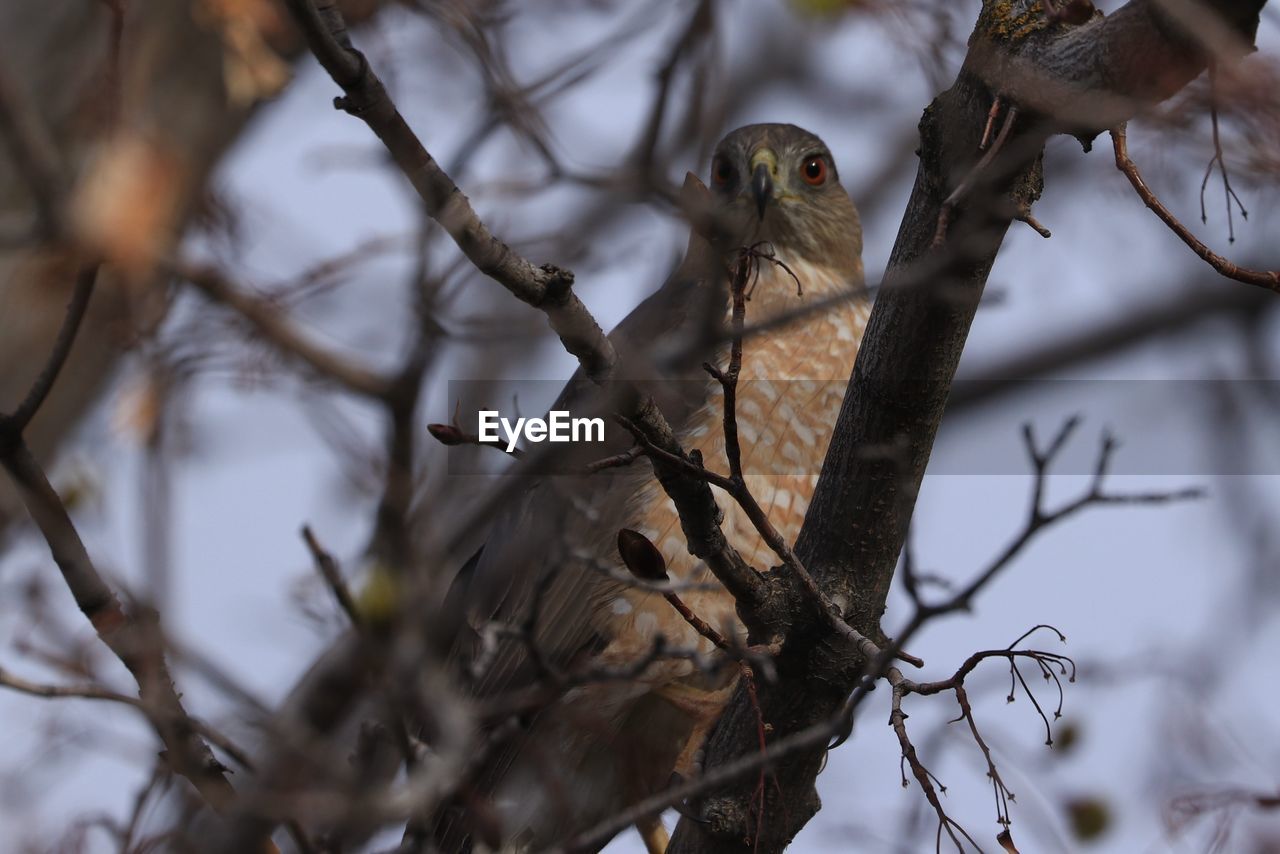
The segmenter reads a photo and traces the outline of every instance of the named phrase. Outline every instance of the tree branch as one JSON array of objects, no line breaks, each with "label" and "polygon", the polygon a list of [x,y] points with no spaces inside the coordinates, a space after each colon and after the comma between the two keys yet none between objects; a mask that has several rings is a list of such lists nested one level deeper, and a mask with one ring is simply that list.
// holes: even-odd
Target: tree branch
[{"label": "tree branch", "polygon": [[[1050,134],[1064,130],[1091,135],[1176,92],[1204,69],[1208,51],[1153,0],[1133,0],[1112,15],[1077,26],[1045,19],[1039,2],[986,0],[957,82],[924,112],[918,176],[859,352],[824,466],[794,551],[858,633],[871,639],[880,636],[879,621],[958,362],[990,270],[1010,222],[1040,195],[1040,151]],[[703,824],[681,820],[669,854],[781,850],[819,807],[813,783],[821,764],[820,748],[795,755],[777,768],[767,808],[773,807],[758,836],[751,811],[753,785],[742,780],[717,792],[702,804]],[[820,631],[810,644],[793,644],[778,661],[779,681],[762,692],[764,714],[779,735],[803,731],[842,705],[869,663],[861,644],[837,644]],[[933,246],[939,218],[955,187],[982,157],[980,142],[996,92],[1032,119],[1019,122],[949,220],[943,245]],[[758,751],[750,699],[739,689],[707,746],[709,775]],[[1216,22],[1242,42],[1253,38],[1263,0],[1215,3]],[[921,284],[912,274],[928,263],[938,263],[938,272]],[[886,667],[883,654],[872,666]]]},{"label": "tree branch", "polygon": [[28,425],[49,394],[68,357],[86,312],[97,280],[100,264],[95,262],[82,267],[78,274],[64,318],[51,352],[38,376],[14,412],[8,415],[0,415],[0,433],[9,432],[19,436]]},{"label": "tree branch", "polygon": [[95,263],[81,269],[68,310],[46,363],[14,414],[0,415],[0,465],[7,470],[31,516],[41,532],[73,598],[102,641],[130,671],[139,687],[140,707],[145,710],[165,748],[171,768],[193,784],[206,803],[222,811],[236,795],[194,720],[188,715],[175,688],[165,658],[163,644],[154,615],[126,610],[94,565],[61,500],[27,446],[22,433],[49,394],[74,343],[97,278],[99,265]]},{"label": "tree branch", "polygon": [[[1220,274],[1240,282],[1280,293],[1280,271],[1258,271],[1242,268],[1212,251],[1189,230],[1160,200],[1146,184],[1133,161],[1128,154],[1126,129],[1122,124],[1111,131],[1116,164],[1147,207],[1151,210],[1194,252]],[[1217,148],[1217,135],[1215,118],[1215,148]]]},{"label": "tree branch", "polygon": [[161,638],[152,621],[126,610],[96,569],[62,503],[20,437],[9,440],[0,452],[0,461],[19,488],[27,508],[47,542],[66,583],[77,604],[104,643],[128,669],[138,684],[141,702],[167,750],[168,762],[175,772],[189,780],[208,804],[221,811],[227,808],[236,795],[221,767],[183,706],[165,662]]},{"label": "tree branch", "polygon": [[362,53],[352,47],[344,19],[333,0],[288,0],[287,4],[317,59],[346,95],[335,100],[335,106],[363,120],[380,139],[424,203],[427,213],[443,226],[461,250],[477,268],[527,304],[543,311],[567,350],[579,359],[588,376],[597,381],[608,377],[617,358],[610,343],[572,289],[573,273],[550,264],[539,267],[516,253],[488,230],[459,188],[432,157],[403,118]]},{"label": "tree branch", "polygon": [[386,399],[393,385],[392,380],[360,366],[313,343],[296,327],[278,307],[267,300],[255,297],[236,287],[214,268],[177,264],[171,269],[175,275],[193,285],[211,299],[235,311],[251,324],[257,332],[281,350],[308,365],[324,378],[332,380],[351,392],[376,399]]}]

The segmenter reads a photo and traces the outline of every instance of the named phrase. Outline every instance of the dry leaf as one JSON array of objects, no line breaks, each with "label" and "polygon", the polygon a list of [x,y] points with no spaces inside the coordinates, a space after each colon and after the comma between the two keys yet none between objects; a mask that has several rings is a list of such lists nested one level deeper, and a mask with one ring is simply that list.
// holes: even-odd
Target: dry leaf
[{"label": "dry leaf", "polygon": [[273,97],[281,91],[291,77],[290,68],[267,43],[281,30],[282,23],[276,9],[264,0],[204,0],[195,7],[196,17],[202,24],[218,31],[224,48],[224,80],[231,105],[238,107],[247,107],[258,101]]},{"label": "dry leaf", "polygon": [[182,158],[175,152],[131,130],[115,134],[96,159],[76,190],[72,204],[73,220],[78,238],[87,248],[111,261],[132,278],[144,278],[174,237],[185,168]]}]

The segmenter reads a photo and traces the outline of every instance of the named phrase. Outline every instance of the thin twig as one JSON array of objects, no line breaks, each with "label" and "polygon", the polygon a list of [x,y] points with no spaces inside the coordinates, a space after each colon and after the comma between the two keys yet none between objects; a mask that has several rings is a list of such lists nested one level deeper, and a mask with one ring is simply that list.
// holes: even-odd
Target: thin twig
[{"label": "thin twig", "polygon": [[331,554],[320,545],[309,525],[304,525],[301,534],[313,558],[315,565],[329,587],[335,599],[356,629],[362,628],[364,623],[358,607],[336,561]]},{"label": "thin twig", "polygon": [[1210,61],[1208,73],[1210,92],[1210,113],[1214,153],[1207,164],[1200,189],[1200,206],[1202,223],[1207,223],[1207,212],[1205,202],[1205,192],[1215,164],[1219,167],[1224,189],[1227,215],[1229,243],[1235,243],[1232,203],[1239,207],[1242,216],[1246,221],[1249,213],[1232,187],[1224,156],[1220,133],[1217,97],[1217,61]]},{"label": "thin twig", "polygon": [[168,749],[168,759],[175,772],[189,779],[209,805],[223,811],[236,795],[205,740],[200,738],[197,727],[184,708],[169,671],[157,630],[148,621],[124,609],[93,563],[64,506],[20,437],[15,437],[0,450],[0,461],[18,487],[28,510],[41,531],[75,601],[101,639],[133,675],[157,734]]},{"label": "thin twig", "polygon": [[[1049,721],[1030,688],[1021,677],[1016,665],[1018,659],[1028,659],[1034,662],[1058,684],[1059,704],[1054,718],[1060,717],[1063,691],[1054,668],[1074,682],[1076,666],[1072,659],[1064,655],[1036,650],[1016,650],[1015,646],[1040,629],[1052,631],[1065,643],[1065,636],[1052,626],[1038,625],[1023,634],[1005,649],[981,651],[973,654],[948,678],[932,682],[920,683],[907,679],[895,669],[890,669],[887,676],[893,690],[890,723],[898,737],[903,755],[903,762],[909,765],[939,818],[940,830],[945,829],[959,850],[965,850],[953,833],[953,827],[978,848],[960,826],[947,815],[930,784],[931,775],[920,761],[906,728],[907,715],[902,711],[902,701],[908,694],[931,695],[949,691],[954,694],[961,713],[957,720],[966,722],[987,766],[987,775],[992,784],[998,821],[1007,832],[1011,822],[1008,806],[1017,800],[999,774],[989,746],[978,729],[965,687],[965,679],[981,662],[994,658],[1006,659],[1047,729]],[[1012,691],[1008,699],[1011,703],[1014,698]]]},{"label": "thin twig", "polygon": [[252,325],[256,331],[282,351],[304,362],[323,377],[336,382],[351,392],[376,399],[386,399],[393,386],[393,380],[353,363],[349,359],[326,350],[311,341],[269,300],[254,296],[235,286],[221,273],[213,268],[178,263],[171,266],[173,274],[195,286],[209,298],[232,309]]},{"label": "thin twig", "polygon": [[22,433],[45,401],[66,362],[83,320],[97,280],[100,264],[95,262],[81,268],[52,350],[38,376],[17,408],[9,416],[0,415],[0,433],[7,431],[16,436]]},{"label": "thin twig", "polygon": [[122,694],[93,683],[70,685],[57,685],[38,683],[18,676],[0,667],[0,686],[5,687],[30,696],[47,699],[62,698],[74,698],[117,703],[146,711],[145,705],[137,698]]},{"label": "thin twig", "polygon": [[995,123],[1003,103],[1003,99],[1001,95],[997,94],[993,99],[988,112],[981,139],[979,143],[979,151],[986,151],[990,143]]},{"label": "thin twig", "polygon": [[1243,268],[1213,252],[1181,223],[1145,183],[1127,149],[1126,128],[1122,125],[1111,131],[1117,168],[1124,174],[1145,205],[1149,208],[1194,252],[1222,275],[1240,282],[1280,293],[1280,271],[1257,271]]}]

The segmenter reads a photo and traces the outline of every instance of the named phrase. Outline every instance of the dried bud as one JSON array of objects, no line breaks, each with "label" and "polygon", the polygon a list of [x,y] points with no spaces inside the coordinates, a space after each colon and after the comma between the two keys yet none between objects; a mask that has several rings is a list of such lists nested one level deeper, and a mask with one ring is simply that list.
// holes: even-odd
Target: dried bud
[{"label": "dried bud", "polygon": [[1069,825],[1075,837],[1079,840],[1089,842],[1096,840],[1107,832],[1112,824],[1112,811],[1108,803],[1101,798],[1090,796],[1069,799],[1065,805]]},{"label": "dried bud", "polygon": [[629,571],[638,578],[650,581],[667,581],[668,577],[665,560],[658,548],[644,535],[634,530],[624,528],[619,531],[617,541],[619,554]]},{"label": "dried bud", "polygon": [[463,444],[465,439],[461,431],[456,427],[448,424],[432,423],[427,426],[428,432],[438,441],[447,446],[454,446]]}]

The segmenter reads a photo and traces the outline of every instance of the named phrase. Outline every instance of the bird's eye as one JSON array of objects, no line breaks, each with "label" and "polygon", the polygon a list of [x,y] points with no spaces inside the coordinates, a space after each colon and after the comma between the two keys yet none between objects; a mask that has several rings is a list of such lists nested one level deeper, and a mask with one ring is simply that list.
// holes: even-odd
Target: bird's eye
[{"label": "bird's eye", "polygon": [[730,184],[734,177],[734,168],[727,158],[717,155],[714,159],[712,166],[712,179],[714,184],[719,187],[724,187]]},{"label": "bird's eye", "polygon": [[827,167],[825,159],[820,156],[816,156],[806,159],[801,170],[801,174],[805,182],[813,186],[820,186],[825,182],[827,175]]}]

